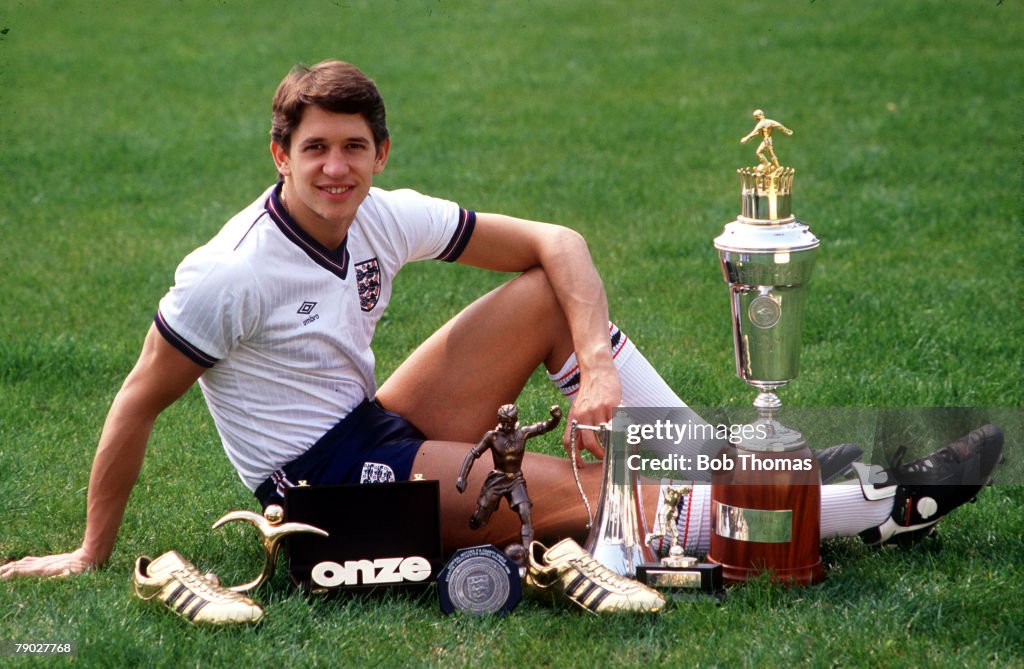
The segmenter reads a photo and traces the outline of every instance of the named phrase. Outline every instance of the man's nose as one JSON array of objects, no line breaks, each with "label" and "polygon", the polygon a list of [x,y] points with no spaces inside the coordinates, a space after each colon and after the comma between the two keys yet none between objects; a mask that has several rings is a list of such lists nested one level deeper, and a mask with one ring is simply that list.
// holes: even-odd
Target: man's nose
[{"label": "man's nose", "polygon": [[343,152],[339,151],[331,151],[328,155],[323,168],[324,175],[339,176],[347,174],[349,170],[348,162]]}]

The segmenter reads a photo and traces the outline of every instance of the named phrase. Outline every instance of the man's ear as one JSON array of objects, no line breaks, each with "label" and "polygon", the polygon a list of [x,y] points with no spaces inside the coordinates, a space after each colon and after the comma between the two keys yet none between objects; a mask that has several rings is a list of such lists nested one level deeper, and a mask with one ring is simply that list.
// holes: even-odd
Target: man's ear
[{"label": "man's ear", "polygon": [[277,141],[270,142],[270,150],[277,169],[279,173],[282,177],[286,176],[290,176],[290,165],[288,153]]},{"label": "man's ear", "polygon": [[385,168],[389,155],[391,143],[390,138],[386,138],[377,146],[373,174],[380,174]]}]

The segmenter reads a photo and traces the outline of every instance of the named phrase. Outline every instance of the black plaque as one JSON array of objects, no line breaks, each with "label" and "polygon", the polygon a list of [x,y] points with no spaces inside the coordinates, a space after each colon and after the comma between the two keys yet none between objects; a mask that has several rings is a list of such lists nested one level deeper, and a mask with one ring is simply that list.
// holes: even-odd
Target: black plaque
[{"label": "black plaque", "polygon": [[440,607],[444,613],[450,614],[456,611],[472,614],[506,614],[515,608],[522,596],[522,587],[518,566],[494,545],[483,545],[457,550],[437,576]]},{"label": "black plaque", "polygon": [[644,563],[637,567],[637,580],[646,585],[667,594],[700,593],[720,597],[724,594],[722,567],[717,564],[695,562],[686,566],[671,566],[660,563]]},{"label": "black plaque", "polygon": [[353,590],[363,591],[383,587],[417,590],[424,589],[433,582],[444,563],[441,542],[439,506],[440,490],[437,480],[354,485],[320,486],[287,488],[285,495],[286,521],[307,523],[329,532],[328,538],[298,533],[285,538],[291,579],[305,592],[337,592]]}]

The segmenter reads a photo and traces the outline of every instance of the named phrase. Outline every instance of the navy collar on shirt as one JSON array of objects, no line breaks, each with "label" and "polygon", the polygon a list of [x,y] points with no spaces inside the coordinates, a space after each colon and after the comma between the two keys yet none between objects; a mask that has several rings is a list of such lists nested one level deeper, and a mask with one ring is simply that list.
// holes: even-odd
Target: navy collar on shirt
[{"label": "navy collar on shirt", "polygon": [[347,247],[347,235],[342,241],[338,248],[332,251],[317,241],[297,224],[285,208],[280,199],[280,193],[284,182],[279,182],[265,202],[265,209],[284,235],[304,252],[315,262],[322,267],[330,271],[343,280],[347,277],[348,268],[350,264],[350,257]]}]

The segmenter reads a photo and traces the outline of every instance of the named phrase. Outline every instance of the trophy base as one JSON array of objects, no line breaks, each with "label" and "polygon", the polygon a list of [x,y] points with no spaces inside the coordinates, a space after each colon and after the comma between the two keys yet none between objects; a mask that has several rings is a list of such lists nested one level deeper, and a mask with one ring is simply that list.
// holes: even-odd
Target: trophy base
[{"label": "trophy base", "polygon": [[757,578],[767,573],[772,581],[780,584],[802,586],[815,584],[824,579],[824,570],[820,558],[816,564],[785,569],[756,566],[727,565],[716,562],[711,563],[722,568],[722,576],[728,583],[740,583]]},{"label": "trophy base", "polygon": [[821,581],[825,575],[820,556],[820,508],[821,488],[818,464],[809,448],[778,452],[747,451],[730,446],[721,452],[733,464],[732,468],[712,476],[712,532],[708,561],[721,566],[724,579],[729,582],[742,582],[767,573],[774,582],[796,585],[809,585]]},{"label": "trophy base", "polygon": [[675,595],[692,594],[704,594],[721,598],[724,593],[722,565],[693,562],[690,566],[669,566],[662,562],[641,564],[637,568],[636,578],[643,584],[667,594]]}]

